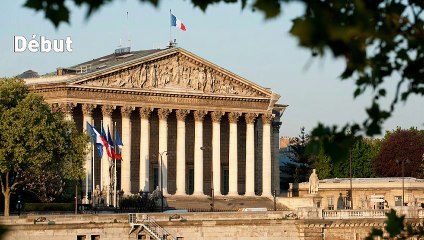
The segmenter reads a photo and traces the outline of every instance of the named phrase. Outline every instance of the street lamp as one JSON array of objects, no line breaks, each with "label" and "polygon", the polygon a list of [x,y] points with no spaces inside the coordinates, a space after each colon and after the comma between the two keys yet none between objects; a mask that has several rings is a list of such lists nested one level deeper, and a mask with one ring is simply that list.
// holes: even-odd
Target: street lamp
[{"label": "street lamp", "polygon": [[[211,196],[212,202],[210,206],[211,208],[212,213],[214,210],[214,186],[213,182],[214,184],[213,177],[213,165],[211,168]],[[209,150],[209,147],[200,147],[200,150],[205,151],[205,150]]]},{"label": "street lamp", "polygon": [[[348,198],[349,198],[350,204],[350,209],[353,209],[353,194],[352,177],[352,150],[350,147],[349,152],[349,170],[350,186],[350,190]],[[351,131],[349,127],[346,131],[346,135],[350,135],[351,133]]]},{"label": "street lamp", "polygon": [[401,163],[402,171],[402,207],[405,206],[404,195],[405,197],[404,181],[405,176],[404,175],[404,165],[405,163],[409,163],[409,160],[408,159],[404,160],[406,159],[398,160],[397,158],[396,162],[397,164]]}]

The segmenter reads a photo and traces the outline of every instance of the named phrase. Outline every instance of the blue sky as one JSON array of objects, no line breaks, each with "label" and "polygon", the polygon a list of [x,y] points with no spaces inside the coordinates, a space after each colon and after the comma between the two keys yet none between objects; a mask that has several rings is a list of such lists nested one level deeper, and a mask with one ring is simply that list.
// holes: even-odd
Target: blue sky
[{"label": "blue sky", "polygon": [[[282,136],[297,136],[302,125],[309,131],[319,122],[341,125],[348,122],[362,122],[366,116],[364,108],[369,105],[369,94],[354,100],[352,94],[355,88],[352,81],[340,81],[337,76],[342,72],[344,65],[340,59],[334,59],[330,55],[320,59],[311,59],[310,52],[297,46],[296,40],[288,34],[292,19],[302,11],[302,6],[292,4],[284,7],[282,16],[266,22],[261,14],[253,12],[249,9],[242,11],[239,4],[220,4],[212,6],[204,13],[191,5],[190,1],[177,0],[163,1],[158,8],[132,0],[116,0],[91,16],[87,21],[85,17],[85,8],[79,8],[69,5],[72,9],[70,24],[63,24],[57,29],[40,14],[22,7],[24,0],[12,1],[1,1],[0,30],[0,77],[16,75],[29,69],[42,73],[52,72],[58,67],[72,66],[78,63],[112,53],[121,41],[123,45],[127,45],[130,38],[132,50],[164,48],[169,40],[169,8],[185,25],[188,31],[184,32],[174,28],[172,34],[177,40],[179,46],[264,87],[268,87],[281,95],[280,103],[289,105],[282,119],[283,124],[280,131]],[[42,35],[50,39],[63,39],[70,35],[72,42],[73,53],[13,53],[13,36],[18,35],[30,38],[32,34]],[[399,126],[405,128],[413,126],[423,129],[424,115],[423,98],[411,97],[406,105],[399,104],[394,116],[384,124],[385,131]],[[393,90],[395,81],[385,86]],[[126,12],[130,13],[127,21]]]}]

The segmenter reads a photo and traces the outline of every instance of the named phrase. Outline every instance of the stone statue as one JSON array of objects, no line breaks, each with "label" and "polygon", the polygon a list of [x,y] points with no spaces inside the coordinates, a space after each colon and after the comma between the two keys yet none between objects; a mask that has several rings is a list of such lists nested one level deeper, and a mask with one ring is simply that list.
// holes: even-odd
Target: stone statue
[{"label": "stone statue", "polygon": [[94,205],[99,205],[101,196],[101,193],[99,185],[96,185],[95,189],[93,193],[93,201]]},{"label": "stone statue", "polygon": [[317,174],[316,173],[316,169],[313,169],[313,171],[309,178],[309,194],[316,194],[318,193],[319,183],[319,179]]},{"label": "stone statue", "polygon": [[[156,207],[161,207],[162,203],[162,191],[161,193],[160,189],[158,185],[156,188],[149,197],[149,200],[153,200],[155,204]],[[164,197],[163,202],[164,208],[168,207],[166,199]]]}]

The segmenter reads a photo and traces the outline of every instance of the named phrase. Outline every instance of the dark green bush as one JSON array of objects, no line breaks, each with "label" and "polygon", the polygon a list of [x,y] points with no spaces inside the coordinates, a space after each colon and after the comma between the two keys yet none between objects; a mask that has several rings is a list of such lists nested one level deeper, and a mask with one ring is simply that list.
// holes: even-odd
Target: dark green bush
[{"label": "dark green bush", "polygon": [[76,206],[72,203],[26,203],[24,207],[25,211],[74,211],[75,207]]}]

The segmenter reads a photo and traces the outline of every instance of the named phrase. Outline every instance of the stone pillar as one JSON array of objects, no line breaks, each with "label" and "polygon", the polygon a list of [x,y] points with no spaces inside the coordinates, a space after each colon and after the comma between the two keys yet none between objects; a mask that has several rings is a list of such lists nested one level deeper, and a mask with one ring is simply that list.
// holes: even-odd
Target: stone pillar
[{"label": "stone pillar", "polygon": [[150,159],[149,155],[150,137],[149,139],[150,132],[149,119],[150,113],[154,110],[151,108],[143,107],[139,109],[141,129],[140,144],[140,166],[139,181],[140,191],[146,192],[150,192],[149,185],[149,161]]},{"label": "stone pillar", "polygon": [[203,121],[204,117],[207,113],[207,111],[200,110],[196,110],[195,112],[194,110],[195,128],[194,151],[194,190],[193,195],[197,195],[200,196],[204,195],[203,188],[203,151],[202,149],[204,148],[203,143]]},{"label": "stone pillar", "polygon": [[246,182],[246,189],[245,196],[255,196],[255,167],[254,169],[255,163],[255,156],[254,152],[255,148],[254,143],[254,124],[255,120],[258,115],[259,114],[252,113],[248,113],[245,115],[246,125]]},{"label": "stone pillar", "polygon": [[186,130],[185,127],[185,119],[187,115],[190,111],[188,110],[176,110],[177,126],[177,131],[176,154],[176,191],[175,195],[186,195],[186,183],[185,179],[186,175],[186,166],[185,143],[186,140],[185,135]]},{"label": "stone pillar", "polygon": [[280,193],[280,173],[279,146],[279,131],[281,124],[281,122],[274,122],[272,123],[273,129],[273,136],[272,134],[273,141],[272,145],[273,151],[273,158],[272,156],[273,162],[273,180],[274,182],[272,183],[273,189],[271,190],[276,190],[277,197]]},{"label": "stone pillar", "polygon": [[214,195],[218,196],[221,195],[221,191],[220,193],[221,187],[221,156],[220,143],[221,145],[220,138],[220,123],[221,119],[224,114],[224,112],[216,111],[211,113],[212,123],[212,184],[214,192]]},{"label": "stone pillar", "polygon": [[[85,175],[85,182],[84,180],[82,186],[85,195],[82,198],[84,204],[89,204],[88,198],[89,194],[89,192],[93,193],[94,188],[93,187],[93,177],[92,179],[93,166],[92,162],[93,156],[92,140],[90,138],[90,142],[86,145],[88,145],[87,147],[88,151],[85,160],[84,167],[86,172]],[[93,124],[92,112],[96,105],[90,104],[82,104],[83,120],[83,131],[87,133],[87,122],[91,124]]]},{"label": "stone pillar", "polygon": [[263,178],[262,183],[263,187],[262,196],[269,197],[273,196],[272,195],[271,184],[272,173],[271,152],[271,146],[270,139],[271,141],[270,133],[271,129],[270,128],[270,124],[272,120],[272,115],[270,114],[264,114],[262,115],[263,125],[263,159],[263,175],[262,173]]},{"label": "stone pillar", "polygon": [[[111,160],[107,154],[105,151],[101,160],[101,190],[103,194],[106,194],[105,202],[106,206],[111,204],[110,193],[111,176],[109,170],[109,169],[111,165]],[[103,129],[105,130],[106,136],[108,127],[109,125],[110,131],[113,131],[112,119],[111,117],[112,113],[116,106],[104,105],[101,107],[103,118]]]},{"label": "stone pillar", "polygon": [[241,114],[237,112],[232,112],[228,114],[229,122],[229,190],[228,195],[231,196],[237,196],[238,194],[238,159],[237,126],[238,118],[239,118]]},{"label": "stone pillar", "polygon": [[[158,110],[159,122],[159,147],[158,160],[160,168],[159,169],[160,174],[159,179],[159,183],[161,187],[162,185],[163,193],[164,195],[168,195],[167,184],[167,175],[168,169],[167,158],[167,154],[163,152],[167,151],[168,133],[168,125],[167,120],[168,116],[171,111],[170,109],[160,109]],[[162,179],[163,183],[161,181]]]},{"label": "stone pillar", "polygon": [[126,106],[121,107],[122,125],[122,142],[124,146],[122,150],[121,175],[121,188],[124,192],[125,195],[130,195],[131,193],[131,136],[131,113],[134,109],[134,107]]},{"label": "stone pillar", "polygon": [[62,112],[64,113],[65,117],[65,119],[69,121],[73,121],[73,109],[76,105],[75,103],[69,102],[67,103],[59,103],[59,107]]}]

